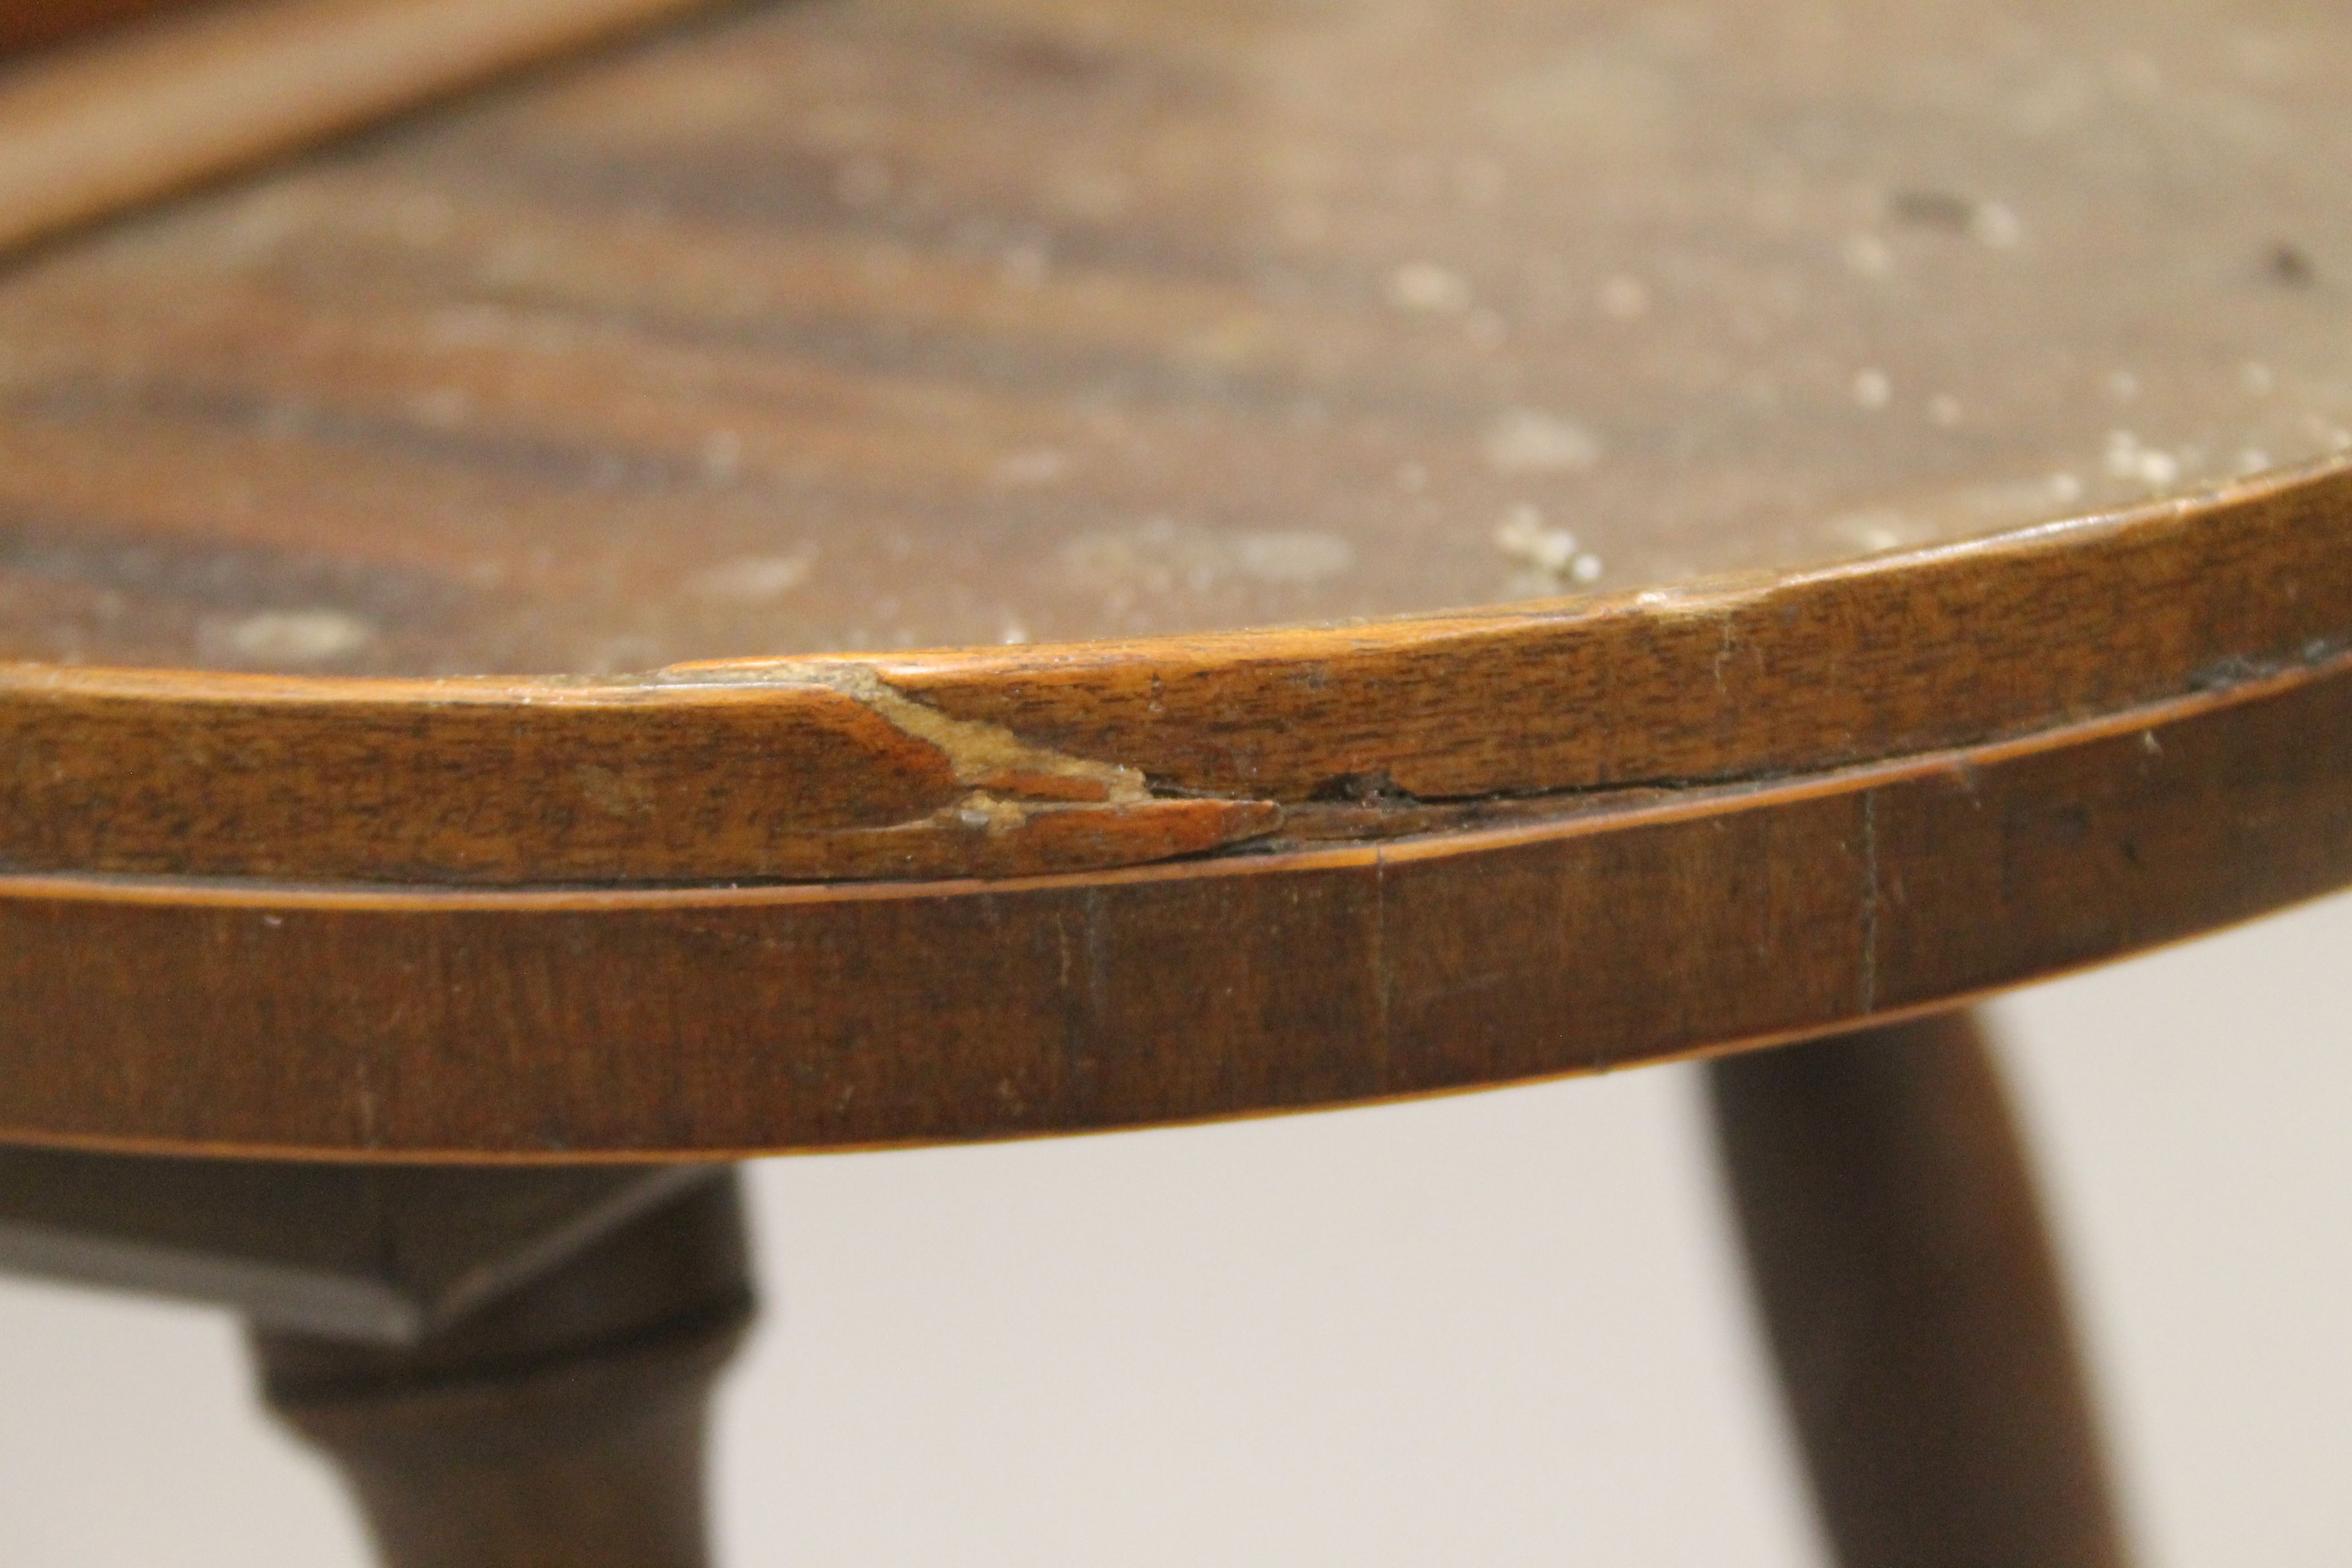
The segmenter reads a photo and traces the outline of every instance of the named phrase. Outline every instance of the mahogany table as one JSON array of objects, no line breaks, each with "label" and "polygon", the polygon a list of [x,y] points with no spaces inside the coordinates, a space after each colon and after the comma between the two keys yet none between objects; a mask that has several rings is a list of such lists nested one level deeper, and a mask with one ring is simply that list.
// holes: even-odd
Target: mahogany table
[{"label": "mahogany table", "polygon": [[0,1261],[231,1304],[247,1313],[270,1405],[341,1463],[392,1564],[697,1564],[703,1395],[751,1310],[730,1162],[770,1153],[1019,1137],[1338,1106],[1707,1056],[1727,1174],[1820,1507],[1845,1564],[2105,1564],[2122,1556],[2032,1187],[1969,1001],[2352,884],[2352,16],[2317,0],[832,0],[718,7],[451,98],[470,80],[679,4],[299,0],[194,9],[124,2],[5,22],[1,97],[0,535]]}]

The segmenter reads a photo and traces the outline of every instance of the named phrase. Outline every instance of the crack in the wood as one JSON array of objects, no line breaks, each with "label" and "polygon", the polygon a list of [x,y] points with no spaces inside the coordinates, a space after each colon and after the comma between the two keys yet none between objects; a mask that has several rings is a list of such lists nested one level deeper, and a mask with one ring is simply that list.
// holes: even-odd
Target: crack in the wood
[{"label": "crack in the wood", "polygon": [[[1420,795],[1398,784],[1385,768],[1335,775],[1318,785],[1305,801],[1290,807],[1289,837],[1321,840],[1377,839],[1474,824],[1486,815],[1517,808],[1526,814],[1573,816],[1579,808],[1600,810],[1659,798],[1736,790],[1883,764],[1922,754],[1901,749],[1809,760],[1803,767],[1787,765],[1701,774],[1648,776],[1587,784],[1457,795]],[[2157,707],[2187,696],[2217,697],[2298,671],[2317,671],[2352,655],[2352,637],[2310,639],[2291,657],[2231,656],[2210,663],[2189,675],[2180,691],[2134,704],[2134,709]],[[1968,740],[1942,740],[1927,750],[1939,753],[2014,742],[2074,727],[2079,719],[2069,717],[1992,731]],[[1340,831],[1316,832],[1318,807]],[[1239,847],[1245,852],[1276,847],[1261,844]]]},{"label": "crack in the wood", "polygon": [[1045,840],[1061,868],[1145,863],[1212,852],[1273,831],[1281,821],[1281,807],[1261,798],[1156,787],[1141,770],[1039,746],[1001,724],[953,716],[893,686],[873,665],[857,660],[813,658],[740,667],[689,666],[656,672],[645,684],[667,687],[720,687],[783,692],[815,688],[846,698],[906,738],[939,755],[963,793],[904,826],[982,834],[1013,847],[1015,868],[1031,868],[1017,847],[1034,828],[1076,827],[1086,837]]},{"label": "crack in the wood", "polygon": [[[808,658],[759,663],[677,667],[644,678],[647,685],[786,689],[819,687],[850,698],[908,737],[940,752],[968,793],[949,808],[966,823],[994,834],[1019,828],[1037,813],[1076,807],[1117,810],[1187,800],[1276,807],[1261,795],[1227,793],[1152,777],[1139,768],[1065,752],[1035,743],[1001,724],[953,716],[895,687],[871,663],[851,658]],[[1768,785],[1804,775],[1871,766],[1913,754],[1900,750],[1812,760],[1803,768],[1787,766],[1453,795],[1416,794],[1383,765],[1328,775],[1301,799],[1284,802],[1280,824],[1260,826],[1199,853],[1268,853],[1310,843],[1367,842],[1532,817],[1579,815],[1654,800]],[[2301,669],[2313,671],[2352,654],[2352,637],[2311,638],[2289,656],[2231,656],[2200,668],[2175,695],[2213,696]],[[1937,751],[2013,742],[2069,725],[2062,721],[1995,731],[1965,742],[1943,742]],[[1865,975],[1865,1003],[1874,1002],[1875,977]]]}]

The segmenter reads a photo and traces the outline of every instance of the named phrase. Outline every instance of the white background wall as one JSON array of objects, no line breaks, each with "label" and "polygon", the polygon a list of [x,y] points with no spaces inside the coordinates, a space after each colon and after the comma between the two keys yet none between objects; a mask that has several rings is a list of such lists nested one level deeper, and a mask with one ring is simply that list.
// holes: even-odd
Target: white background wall
[{"label": "white background wall", "polygon": [[[1731,1261],[1690,1071],[1674,1068],[1365,1111],[1040,1144],[769,1163],[754,1179],[770,1311],[721,1407],[718,1518],[730,1568],[955,1568],[1274,1563],[1292,1568],[1447,1568],[1574,1563],[1777,1568],[1819,1561]],[[2352,900],[2336,900],[2229,936],[2032,991],[1995,1009],[2054,1205],[2147,1563],[2316,1568],[2352,1562]],[[254,1414],[234,1331],[218,1314],[31,1283],[0,1281],[0,1565],[47,1568],[341,1568],[364,1560],[331,1478]]]}]

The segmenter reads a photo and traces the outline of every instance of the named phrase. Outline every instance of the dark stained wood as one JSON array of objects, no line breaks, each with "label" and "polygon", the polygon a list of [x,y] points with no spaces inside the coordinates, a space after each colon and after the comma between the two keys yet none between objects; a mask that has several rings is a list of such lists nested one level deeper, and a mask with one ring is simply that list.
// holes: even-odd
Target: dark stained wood
[{"label": "dark stained wood", "polygon": [[[1169,7],[1159,0],[813,0],[729,11],[516,89],[482,95],[22,258],[0,282],[0,655],[47,663],[352,675],[613,674],[702,659],[1215,632],[1799,571],[1861,555],[2180,499],[2352,448],[2352,210],[2336,198],[2352,16],[2331,0],[1780,4],[1412,0]],[[403,16],[591,16],[617,0],[324,0]],[[205,110],[248,111],[279,95],[240,89]]]},{"label": "dark stained wood", "polygon": [[[31,59],[0,80],[0,247],[46,236],[0,268],[0,1139],[94,1149],[435,1161],[657,1160],[1061,1132],[1333,1105],[1769,1046],[1874,1023],[1910,1049],[1844,1042],[1718,1069],[1730,1152],[1832,1521],[1850,1563],[2116,1561],[2045,1259],[1981,1050],[1919,1013],[2352,884],[2352,209],[2337,199],[2352,23],[2323,0],[1802,5],[1385,0],[1339,6],[1107,0],[825,0],[744,9],[141,213],[123,210],[670,4],[666,0],[279,0]],[[343,1465],[394,1568],[695,1568],[704,1394],[750,1309],[733,1184],[705,1182],[578,1251],[578,1173],[479,1213],[418,1194],[522,1190],[462,1173],[286,1174],[284,1203],[464,1226],[417,1274],[286,1237],[240,1249],[220,1213],[177,1228],[88,1185],[17,1206],[89,1221],[67,1263],[174,1268],[192,1247],[263,1309],[252,1262],[300,1273],[310,1321],[383,1334],[390,1275],[408,1349],[258,1333],[271,1404]],[[1948,1331],[1892,1343],[1928,1293]]]},{"label": "dark stained wood", "polygon": [[0,1268],[230,1306],[258,1325],[353,1340],[410,1343],[530,1281],[649,1208],[716,1174],[709,1167],[542,1167],[491,1170],[160,1158],[0,1148]]},{"label": "dark stained wood", "polygon": [[1048,754],[1003,732],[958,726],[910,701],[887,706],[808,679],[764,688],[689,684],[656,689],[352,688],[271,680],[188,686],[172,677],[29,675],[0,725],[10,867],[250,874],[335,879],[514,882],[871,877],[1013,872],[1149,860],[1205,849],[1270,828],[1279,814],[1269,803],[1154,798],[1136,770]]},{"label": "dark stained wood", "polygon": [[397,1350],[271,1331],[253,1337],[266,1395],[275,1414],[337,1461],[365,1512],[385,1568],[698,1568],[706,1563],[703,1459],[709,1387],[751,1318],[751,1291],[737,1184],[732,1178],[697,1184],[527,1287],[415,1347]]},{"label": "dark stained wood", "polygon": [[[1736,51],[1673,62],[1535,7],[1487,5],[1441,13],[1425,39],[1366,50],[1355,28],[1239,16],[1179,39],[1139,6],[1008,6],[980,14],[866,5],[786,8],[283,179],[253,196],[268,257],[227,203],[120,247],[106,268],[60,263],[25,279],[18,331],[47,394],[21,444],[26,479],[82,526],[39,528],[51,581],[129,595],[143,612],[84,638],[85,660],[143,638],[139,662],[175,662],[411,671],[608,668],[619,658],[760,652],[789,625],[792,652],[924,631],[883,603],[992,590],[929,640],[982,641],[1074,588],[991,582],[1073,540],[1080,581],[1221,579],[1213,616],[1174,630],[1496,596],[1514,567],[1488,536],[1513,504],[1536,500],[1588,532],[1601,519],[1578,474],[1495,472],[1479,450],[1520,382],[1558,384],[1580,359],[1579,413],[1616,421],[1654,359],[1678,371],[1651,439],[1720,434],[1686,331],[1720,359],[1738,325],[1714,299],[1659,306],[1633,334],[1580,297],[1608,280],[1592,256],[1566,257],[1596,209],[1626,208],[1628,264],[1654,273],[1684,244],[1757,293],[1778,261],[1808,290],[1803,323],[1754,351],[1774,370],[1818,327],[1846,354],[1879,352],[1910,384],[1908,313],[1838,260],[1848,234],[1809,209],[1783,255],[1752,233],[1753,155],[1692,171],[1654,148],[1597,166],[1452,114],[1549,46],[1563,64],[1695,92],[1742,69]],[[2122,340],[2066,343],[2073,358],[2138,363],[2148,384],[2126,408],[2085,367],[2073,398],[2048,387],[2023,437],[1982,397],[1963,434],[1857,410],[1837,366],[1801,421],[1766,421],[1758,441],[1834,440],[1795,485],[1770,447],[1709,454],[1707,480],[1754,507],[1708,498],[1723,547],[1674,570],[1610,578],[1634,586],[1731,564],[1783,567],[1857,549],[1850,501],[1906,540],[1972,531],[1966,507],[1931,526],[1901,512],[1940,482],[2040,483],[2063,422],[2080,484],[2105,487],[2107,426],[2256,407],[2219,352],[2338,320],[2324,293],[2269,286],[2198,295],[2200,329],[2136,299]],[[1391,304],[1390,274],[1475,227],[1478,249],[1544,256],[1579,296],[1502,352],[1509,374],[1461,346],[1464,322]],[[1223,535],[1400,507],[1393,460],[1413,453],[1478,479],[1436,516],[1358,541],[1356,576],[1379,573],[1384,593],[1302,595],[1225,560]],[[2053,235],[2008,252],[1967,239],[1895,297],[1986,314],[1979,331],[2056,334],[2115,305]],[[1071,135],[1092,133],[1124,211],[1076,226],[1081,254],[1029,291],[997,280],[998,255],[1057,225],[1034,185]],[[1061,451],[1069,467],[1118,460],[1068,437],[1074,392],[1181,447],[1153,486],[1041,491],[1017,460]],[[1478,220],[1386,187],[1380,163],[1517,153],[1568,163]],[[1359,231],[1320,246],[1276,244],[1265,159],[1304,151],[1364,168],[1322,199]],[[1381,375],[1374,428],[1272,442],[1284,398],[1345,393],[1302,364],[1318,345]],[[1264,77],[1406,67],[1431,102],[1399,86],[1371,122],[1347,104],[1290,103]],[[1858,22],[1889,69],[1961,43],[1889,7]],[[1691,137],[1736,143],[1805,89],[1785,81],[1756,101],[1718,92]],[[308,605],[388,645],[257,629],[237,616]],[[2163,221],[2227,227],[2305,215],[2175,198]],[[730,432],[766,487],[709,484],[703,445]],[[1849,534],[1762,548],[1779,487],[1806,493],[1789,526]],[[867,245],[911,252],[911,280],[858,286]],[[1652,451],[1619,484],[1661,511],[1672,466]],[[372,542],[341,584],[332,516],[353,511]],[[1219,329],[1243,342],[1234,369],[1166,343]],[[1131,629],[1093,601],[1062,607],[1063,636]],[[136,427],[160,449],[88,462],[100,436]],[[1252,267],[1298,268],[1295,300],[1253,297]],[[1851,224],[1918,227],[1897,190]],[[897,195],[874,212],[852,200],[873,164]],[[535,592],[521,536],[561,552]],[[1939,472],[1870,494],[1870,478],[1913,463]],[[1706,175],[1688,187],[1622,188],[1632,174]],[[1211,427],[1192,442],[1150,405],[1169,403]],[[495,254],[520,247],[526,277],[481,276]],[[1907,142],[1951,131],[1931,118],[1890,128]],[[240,524],[227,491],[277,502]],[[516,616],[520,595],[540,636],[485,627]],[[144,579],[117,552],[164,546]],[[2137,480],[2073,505],[2144,497]],[[1087,289],[1117,283],[1108,323]]]},{"label": "dark stained wood", "polygon": [[1811,574],[1537,610],[1217,638],[690,668],[630,682],[393,682],[0,667],[0,865],[24,869],[504,883],[1005,875],[1146,862],[1266,835],[1288,810],[1334,797],[1458,799],[1769,777],[1980,743],[2325,661],[2352,644],[2352,468],[2332,468],[2191,503]]},{"label": "dark stained wood", "polygon": [[[1772,778],[2011,738],[2330,658],[2352,643],[2352,416],[2337,253],[2352,247],[2328,174],[2352,34],[2339,7],[1979,6],[1692,7],[1671,27],[1631,4],[1230,8],[1182,27],[1147,0],[827,1],[736,10],[33,254],[0,275],[0,869],[496,886],[1003,877],[1136,865],[1254,844],[1423,831],[1520,797]],[[285,0],[304,28],[219,18],[222,61],[276,60],[373,16],[401,59],[471,62],[497,30],[599,25],[615,0]],[[2221,76],[2170,119],[2105,88],[2029,135],[1984,106],[2035,103],[2125,31],[2157,78]],[[14,100],[153,129],[39,71]],[[28,115],[0,156],[72,186]],[[155,72],[213,82],[189,50],[149,46]],[[1976,80],[1957,103],[1893,83]],[[1275,622],[1412,613],[1292,631]]]},{"label": "dark stained wood", "polygon": [[101,31],[162,13],[221,3],[226,0],[8,0],[0,5],[0,57]]},{"label": "dark stained wood", "polygon": [[1949,1014],[1710,1064],[1709,1079],[1722,1157],[1760,1307],[1826,1530],[1843,1568],[2121,1568],[2126,1561],[2100,1456],[2090,1404],[2028,1166],[1989,1049],[1966,1015]]},{"label": "dark stained wood", "polygon": [[405,1155],[678,1155],[1004,1137],[1336,1104],[1574,1072],[1820,1033],[2192,935],[2352,883],[2352,672],[2338,668],[2118,716],[2061,736],[1797,779],[1588,802],[1568,816],[1392,841],[1000,882],[528,892],[320,889],[89,878],[0,878],[0,1136],[20,1141]]}]

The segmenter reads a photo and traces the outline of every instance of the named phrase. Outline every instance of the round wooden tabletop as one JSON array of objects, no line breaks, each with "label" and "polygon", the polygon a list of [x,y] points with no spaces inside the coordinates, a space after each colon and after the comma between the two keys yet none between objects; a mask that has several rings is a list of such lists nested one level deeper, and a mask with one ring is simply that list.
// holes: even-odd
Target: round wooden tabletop
[{"label": "round wooden tabletop", "polygon": [[822,0],[731,10],[20,254],[0,274],[0,1134],[90,1143],[443,1156],[720,1152],[1073,1130],[1429,1091],[1800,1036],[2130,951],[2352,881],[2352,215],[2336,190],[2352,158],[2352,17],[2315,3],[1646,5],[1494,0],[1169,7],[1139,0]]},{"label": "round wooden tabletop", "polygon": [[2352,21],[2326,3],[1623,5],[1410,0],[1171,11],[1149,0],[826,0],[734,13],[516,89],[488,94],[21,262],[0,288],[0,656],[63,663],[368,675],[614,674],[695,660],[1208,632],[1668,586],[1724,571],[1784,571],[2185,494],[2352,449],[2352,211],[2343,201]]}]

